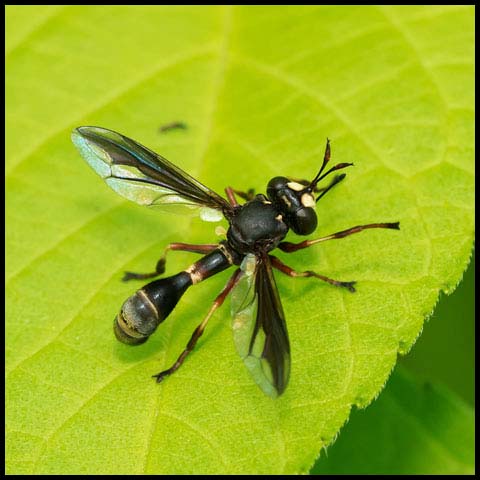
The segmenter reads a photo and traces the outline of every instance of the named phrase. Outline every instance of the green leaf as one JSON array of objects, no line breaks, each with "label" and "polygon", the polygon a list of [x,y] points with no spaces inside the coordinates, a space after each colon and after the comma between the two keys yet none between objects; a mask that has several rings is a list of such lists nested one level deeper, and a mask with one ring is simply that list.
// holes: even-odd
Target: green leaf
[{"label": "green leaf", "polygon": [[[103,6],[27,7],[7,6],[6,69],[7,131],[6,162],[6,267],[7,473],[308,473],[321,447],[332,442],[354,405],[365,406],[381,391],[398,356],[409,351],[442,290],[451,293],[467,265],[474,237],[473,7],[271,7]],[[159,386],[149,377],[173,363],[229,276],[227,271],[188,292],[169,318],[146,344],[131,349],[113,338],[112,322],[122,302],[142,284],[120,283],[123,270],[150,271],[169,241],[204,243],[216,240],[212,224],[153,212],[128,203],[110,191],[82,160],[69,140],[72,127],[97,124],[122,132],[157,151],[220,193],[226,185],[263,191],[269,178],[278,175],[312,178],[320,164],[327,136],[332,139],[332,162],[355,162],[345,181],[319,202],[317,237],[367,222],[401,221],[401,231],[373,230],[280,257],[298,270],[311,269],[340,280],[359,282],[356,295],[312,279],[293,279],[276,275],[288,324],[292,354],[291,381],[284,395],[275,401],[265,396],[251,379],[233,345],[228,306],[216,313],[197,347],[179,371]],[[167,262],[167,275],[183,270],[196,256],[173,251]],[[158,126],[176,119],[187,122],[189,129],[160,134]]]},{"label": "green leaf", "polygon": [[337,475],[341,474],[394,475],[431,475],[474,474],[474,411],[452,392],[445,388],[427,383],[421,384],[403,369],[398,369],[392,376],[380,398],[365,411],[354,412],[339,438],[316,463],[311,473]]}]

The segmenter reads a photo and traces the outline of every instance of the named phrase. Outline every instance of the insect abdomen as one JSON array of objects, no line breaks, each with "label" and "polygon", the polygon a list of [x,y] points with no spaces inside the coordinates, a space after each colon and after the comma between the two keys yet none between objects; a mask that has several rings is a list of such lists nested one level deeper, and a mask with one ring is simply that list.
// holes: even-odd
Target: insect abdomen
[{"label": "insect abdomen", "polygon": [[125,301],[114,322],[114,330],[116,338],[121,342],[131,345],[138,345],[144,343],[148,338],[172,311],[189,286],[200,282],[229,267],[235,262],[239,263],[238,254],[229,250],[224,244],[191,265],[188,269],[173,276],[154,281],[144,286]]},{"label": "insect abdomen", "polygon": [[148,338],[167,317],[171,312],[187,289],[192,283],[191,276],[186,272],[180,272],[174,276],[154,281],[146,285],[135,293],[124,302],[120,312],[117,316],[114,323],[114,330],[116,338],[121,342],[132,345],[136,345],[144,343]]}]

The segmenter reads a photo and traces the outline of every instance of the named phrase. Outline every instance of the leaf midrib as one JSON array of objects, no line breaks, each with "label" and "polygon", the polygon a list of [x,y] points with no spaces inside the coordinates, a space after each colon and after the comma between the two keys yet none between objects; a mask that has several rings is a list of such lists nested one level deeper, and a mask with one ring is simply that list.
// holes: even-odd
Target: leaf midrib
[{"label": "leaf midrib", "polygon": [[[195,176],[200,176],[202,168],[204,168],[206,161],[206,155],[212,139],[212,135],[215,117],[218,109],[219,99],[224,85],[229,43],[229,39],[231,34],[233,11],[233,6],[224,6],[222,36],[218,44],[217,58],[212,89],[212,95],[208,102],[211,106],[207,114],[207,122],[205,130],[203,144],[199,150],[198,161],[194,164],[199,166]],[[160,389],[155,407],[155,412],[153,412],[151,428],[147,439],[143,467],[144,474],[148,474],[148,465],[152,448],[152,443],[159,424],[159,416],[161,400],[163,395],[163,388]],[[166,364],[169,360],[170,340],[175,327],[175,322],[171,322],[163,358],[164,362],[159,371],[163,370],[167,368]],[[227,466],[226,460],[220,447],[215,450],[219,455],[225,467]],[[205,437],[211,446],[216,445],[210,438]],[[191,428],[198,432],[198,430],[189,423],[185,423]],[[169,415],[164,410],[161,415]],[[180,421],[176,415],[172,417]],[[192,224],[192,220],[190,220],[190,225]]]}]

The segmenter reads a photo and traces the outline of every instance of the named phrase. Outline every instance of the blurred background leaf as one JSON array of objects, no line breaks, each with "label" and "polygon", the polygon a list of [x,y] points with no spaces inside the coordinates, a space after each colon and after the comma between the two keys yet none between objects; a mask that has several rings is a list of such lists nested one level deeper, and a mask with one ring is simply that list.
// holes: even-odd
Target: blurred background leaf
[{"label": "blurred background leaf", "polygon": [[[347,419],[352,405],[366,406],[380,392],[398,356],[412,347],[441,290],[452,293],[467,265],[474,237],[473,7],[283,7],[95,6],[37,7],[7,6],[6,13],[6,314],[6,448],[8,473],[307,473],[322,446],[329,444]],[[332,140],[333,159],[357,164],[345,183],[322,200],[318,236],[365,222],[402,220],[402,231],[372,231],[296,255],[290,262],[299,269],[312,268],[340,279],[359,281],[356,296],[315,282],[278,278],[291,338],[293,363],[291,383],[285,395],[275,402],[264,396],[250,379],[232,345],[228,307],[218,314],[183,369],[159,387],[148,377],[172,363],[227,277],[224,273],[189,292],[175,312],[146,344],[134,349],[115,343],[111,323],[122,302],[138,286],[119,282],[123,270],[149,270],[169,241],[207,242],[213,239],[213,226],[147,211],[116,197],[84,164],[70,142],[70,129],[81,124],[100,125],[123,132],[159,152],[219,192],[234,179],[234,187],[264,189],[269,178],[278,174],[312,177],[319,166],[327,134]],[[193,258],[188,253],[169,257],[168,275],[185,268]],[[158,126],[175,119],[187,122],[189,130],[159,135]]]},{"label": "blurred background leaf", "polygon": [[354,411],[338,439],[317,462],[312,470],[311,474],[396,475],[434,475],[473,474],[475,462],[474,447],[474,410],[450,390],[431,383],[418,383],[403,367],[398,366],[378,400],[364,411]]},{"label": "blurred background leaf", "polygon": [[[474,418],[475,384],[474,380],[475,360],[475,317],[474,286],[475,258],[472,253],[472,260],[458,288],[449,296],[442,296],[432,316],[425,325],[423,333],[408,356],[402,357],[396,372],[391,378],[379,399],[364,411],[355,411],[341,431],[339,439],[328,448],[328,456],[322,450],[310,474],[434,474],[474,474]],[[424,418],[432,413],[406,418],[408,413],[404,406],[401,414],[392,406],[400,407],[402,398],[409,396],[414,403],[427,402],[434,406],[440,406],[448,423],[448,437],[441,432],[423,428]],[[431,401],[434,396],[438,397],[435,401]]]},{"label": "blurred background leaf", "polygon": [[442,295],[432,317],[426,322],[421,336],[416,343],[410,354],[402,358],[400,363],[413,373],[417,379],[447,386],[471,406],[475,405],[475,258],[472,252],[472,260],[458,288],[449,296]]}]

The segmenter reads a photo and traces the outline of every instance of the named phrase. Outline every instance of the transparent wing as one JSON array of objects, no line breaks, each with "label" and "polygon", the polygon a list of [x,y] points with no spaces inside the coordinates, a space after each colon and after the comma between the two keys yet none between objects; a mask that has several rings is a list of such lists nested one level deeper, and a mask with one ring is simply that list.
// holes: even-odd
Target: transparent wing
[{"label": "transparent wing", "polygon": [[290,348],[284,314],[268,255],[257,257],[253,255],[247,255],[242,264],[242,275],[232,294],[232,324],[234,340],[238,352],[256,382],[265,393],[273,398],[282,394],[288,384],[290,369]]},{"label": "transparent wing", "polygon": [[231,210],[229,203],[219,195],[164,158],[133,140],[113,131],[98,127],[79,127],[72,132],[72,140],[83,157],[96,172],[100,175],[111,188],[124,197],[141,205],[152,206],[173,205],[182,205],[191,209],[201,209],[200,214],[203,219],[209,221],[219,221],[225,213]]}]

